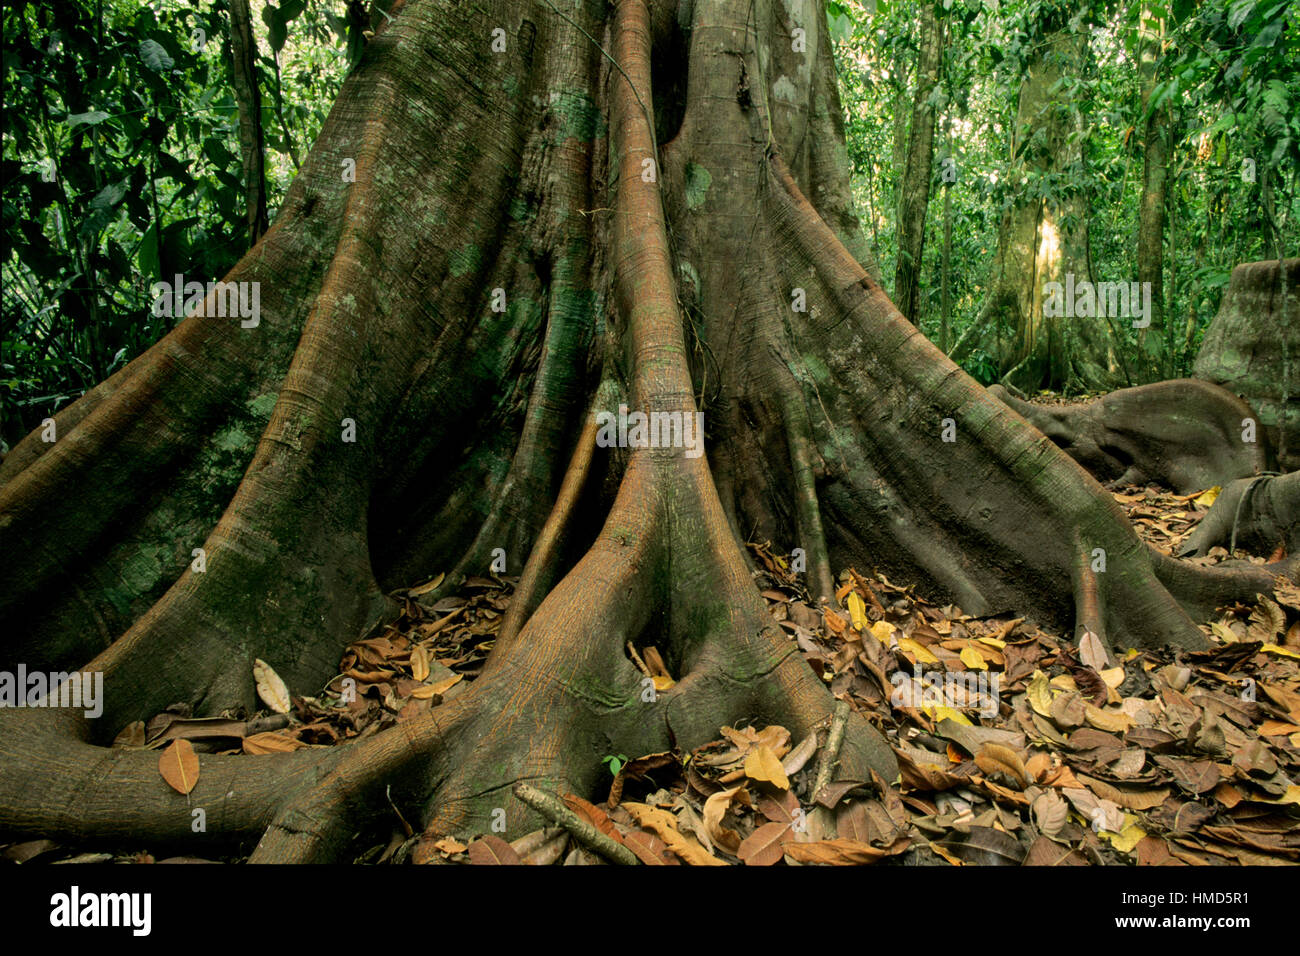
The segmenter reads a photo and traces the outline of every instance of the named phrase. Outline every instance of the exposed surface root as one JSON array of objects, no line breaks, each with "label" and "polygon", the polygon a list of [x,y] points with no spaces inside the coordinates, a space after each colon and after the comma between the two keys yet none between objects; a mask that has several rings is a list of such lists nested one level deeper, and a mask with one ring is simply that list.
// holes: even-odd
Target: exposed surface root
[{"label": "exposed surface root", "polygon": [[1284,556],[1300,554],[1300,471],[1281,476],[1266,475],[1235,481],[1225,486],[1206,517],[1180,551],[1183,556],[1204,556],[1215,546],[1226,547],[1230,553],[1241,547],[1254,553],[1273,554],[1280,548]]},{"label": "exposed surface root", "polygon": [[1183,494],[1257,474],[1269,468],[1269,449],[1255,420],[1255,412],[1241,399],[1217,385],[1194,379],[1182,379],[1114,391],[1084,404],[1048,405],[1022,401],[998,385],[989,389],[1076,460],[1100,481],[1114,481],[1121,484],[1143,484],[1151,480]]}]

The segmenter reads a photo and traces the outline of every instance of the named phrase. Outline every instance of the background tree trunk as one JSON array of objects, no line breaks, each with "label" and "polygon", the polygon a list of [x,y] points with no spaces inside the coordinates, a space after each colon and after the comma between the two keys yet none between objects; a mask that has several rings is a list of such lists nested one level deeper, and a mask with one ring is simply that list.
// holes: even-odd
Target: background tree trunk
[{"label": "background tree trunk", "polygon": [[1086,199],[1072,182],[1070,173],[1082,165],[1078,134],[1084,121],[1063,79],[1076,75],[1086,48],[1086,36],[1073,33],[1048,10],[1040,24],[1041,35],[1019,91],[1016,123],[1010,141],[1007,180],[1018,195],[1003,217],[989,287],[982,311],[955,346],[951,355],[959,361],[977,346],[997,360],[1002,382],[1023,391],[1109,387],[1128,378],[1111,342],[1113,321],[1103,317],[1049,316],[1045,312],[1047,282],[1065,283],[1067,275],[1073,275],[1075,283],[1090,281]]},{"label": "background tree trunk", "polygon": [[930,191],[935,116],[936,108],[932,100],[938,81],[943,45],[944,20],[938,17],[932,4],[923,3],[920,12],[920,50],[918,55],[917,82],[913,101],[905,169],[902,177],[898,219],[898,251],[893,298],[901,313],[913,323],[919,321],[919,292],[927,213]]},{"label": "background tree trunk", "polygon": [[1151,99],[1157,83],[1157,63],[1164,41],[1164,20],[1156,18],[1151,10],[1143,9],[1141,16],[1142,51],[1140,61],[1141,105],[1144,116],[1143,131],[1143,175],[1137,238],[1137,262],[1138,282],[1150,285],[1151,293],[1150,324],[1139,333],[1143,378],[1146,382],[1168,377],[1171,371],[1171,342],[1166,325],[1163,273],[1164,269],[1164,238],[1169,167],[1172,137],[1170,110],[1166,102],[1152,108]]},{"label": "background tree trunk", "polygon": [[247,244],[250,249],[268,229],[264,141],[261,112],[261,99],[256,67],[257,47],[247,0],[228,0],[231,25],[230,38],[232,83],[239,112],[239,124],[247,216]]},{"label": "background tree trunk", "polygon": [[1205,334],[1194,367],[1194,376],[1220,385],[1245,399],[1257,413],[1261,443],[1274,450],[1271,458],[1282,472],[1300,469],[1300,359],[1296,354],[1300,339],[1296,329],[1300,308],[1300,258],[1240,264],[1234,269],[1217,314]]}]

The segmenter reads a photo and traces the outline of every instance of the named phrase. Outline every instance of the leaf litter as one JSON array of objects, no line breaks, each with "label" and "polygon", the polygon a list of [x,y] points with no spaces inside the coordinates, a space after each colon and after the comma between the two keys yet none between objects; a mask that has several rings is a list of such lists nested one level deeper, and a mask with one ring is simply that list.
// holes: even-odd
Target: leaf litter
[{"label": "leaf litter", "polygon": [[[601,804],[574,794],[557,794],[569,810],[647,865],[1285,865],[1300,856],[1300,589],[1281,581],[1275,597],[1223,608],[1205,630],[1210,650],[1123,650],[1109,663],[1099,641],[1074,643],[1021,617],[974,617],[951,605],[940,607],[880,574],[841,573],[834,606],[817,608],[800,578],[768,544],[749,544],[757,583],[774,617],[832,693],[882,731],[900,762],[899,780],[832,780],[813,793],[829,734],[830,717],[802,741],[780,726],[721,726],[718,739],[692,750],[643,755],[618,761]],[[441,579],[399,594],[404,610],[393,624],[345,649],[338,676],[315,696],[292,696],[269,664],[258,660],[254,676],[265,712],[196,719],[180,706],[122,729],[114,746],[160,749],[160,783],[184,794],[199,778],[195,752],[259,754],[340,743],[381,731],[462,693],[483,668],[517,578],[470,578],[457,593],[429,602]],[[507,842],[495,834],[456,834],[434,844],[443,862],[482,865],[597,865],[609,862],[552,825]],[[1214,494],[1175,495],[1153,486],[1112,491],[1146,542],[1173,555],[1211,505]],[[0,846],[0,855],[16,862],[90,859],[49,840]],[[358,847],[357,862],[401,862],[411,841],[405,821],[386,838]],[[655,648],[628,647],[631,659],[662,690],[673,682]],[[1261,558],[1216,548],[1199,563]],[[120,861],[153,862],[143,851],[112,856]]]}]

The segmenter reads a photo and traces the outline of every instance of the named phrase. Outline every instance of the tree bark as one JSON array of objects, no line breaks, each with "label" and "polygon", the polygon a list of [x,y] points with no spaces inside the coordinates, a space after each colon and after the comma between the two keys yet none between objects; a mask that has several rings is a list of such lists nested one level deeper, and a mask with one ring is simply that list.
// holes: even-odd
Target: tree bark
[{"label": "tree bark", "polygon": [[[260,839],[255,861],[338,858],[360,812],[390,798],[424,828],[416,859],[429,859],[439,835],[484,832],[499,808],[516,834],[537,825],[513,785],[596,796],[602,755],[696,747],[739,718],[783,725],[802,738],[833,712],[835,700],[765,609],[740,542],[754,534],[807,552],[809,587],[831,601],[834,568],[878,566],[978,615],[1008,608],[1098,635],[1112,647],[1205,643],[1195,618],[1273,588],[1272,568],[1218,571],[1178,564],[1145,548],[1108,494],[1056,446],[962,373],[901,316],[856,256],[823,6],[699,0],[689,8],[622,0],[612,8],[405,0],[371,39],[268,232],[225,280],[261,283],[260,322],[191,316],[147,353],[57,416],[58,441],[28,436],[0,465],[0,615],[7,623],[3,663],[104,673],[102,718],[40,708],[0,711],[0,831],[73,838],[129,832],[138,839],[192,840],[190,808],[209,808],[206,841]],[[158,780],[156,755],[104,747],[124,724],[183,702],[200,716],[255,706],[251,662],[268,661],[295,694],[313,694],[336,674],[342,648],[393,616],[385,595],[448,570],[432,601],[489,568],[498,548],[529,585],[526,602],[467,692],[391,729],[338,747],[267,757],[200,756],[200,780],[187,801]],[[704,415],[706,444],[590,448],[595,414],[623,406],[646,413]],[[848,715],[838,774],[895,777],[895,757],[862,713]],[[648,701],[626,644],[655,645],[677,682]],[[1096,547],[1110,555],[1105,576],[1085,570]]]},{"label": "tree bark", "polygon": [[229,0],[232,85],[239,112],[240,135],[247,227],[247,244],[250,249],[267,230],[268,224],[265,172],[264,137],[261,114],[261,99],[256,67],[257,49],[248,0]]},{"label": "tree bark", "polygon": [[943,44],[943,20],[937,16],[932,3],[922,3],[920,13],[920,48],[918,56],[917,81],[909,130],[906,165],[901,183],[898,223],[898,255],[894,285],[894,300],[901,313],[914,324],[919,320],[919,287],[925,239],[925,228],[930,191],[935,115],[936,110],[932,99],[938,80]]},{"label": "tree bark", "polygon": [[1152,381],[1168,377],[1171,371],[1171,342],[1166,325],[1163,275],[1164,269],[1164,236],[1172,135],[1170,111],[1167,102],[1152,108],[1151,99],[1155,91],[1159,58],[1164,42],[1164,21],[1158,19],[1145,7],[1142,11],[1142,51],[1140,59],[1141,104],[1145,118],[1143,124],[1143,175],[1139,214],[1136,258],[1139,283],[1149,286],[1151,291],[1149,325],[1141,330],[1139,337],[1144,380]]},{"label": "tree bark", "polygon": [[1277,468],[1283,472],[1300,469],[1300,354],[1300,334],[1295,333],[1300,312],[1300,258],[1239,264],[1234,270],[1218,311],[1205,334],[1194,368],[1195,377],[1220,385],[1245,399],[1257,413],[1260,442],[1270,449]]}]

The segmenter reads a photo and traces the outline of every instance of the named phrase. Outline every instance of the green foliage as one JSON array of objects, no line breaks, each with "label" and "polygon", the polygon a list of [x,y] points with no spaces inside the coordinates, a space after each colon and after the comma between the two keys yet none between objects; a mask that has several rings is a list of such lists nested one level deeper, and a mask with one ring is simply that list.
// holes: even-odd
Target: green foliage
[{"label": "green foliage", "polygon": [[[1300,5],[1288,0],[1236,0],[1066,3],[1061,0],[937,0],[936,9],[946,19],[942,73],[933,101],[938,111],[923,274],[920,326],[930,338],[939,338],[944,189],[952,190],[952,342],[978,316],[991,286],[1000,219],[1016,200],[1036,196],[1057,204],[1072,196],[1084,199],[1092,274],[1103,279],[1134,280],[1146,117],[1154,110],[1166,110],[1173,143],[1164,254],[1167,330],[1174,374],[1186,374],[1234,265],[1296,251],[1297,170],[1300,150]],[[856,198],[885,277],[893,276],[901,169],[896,138],[905,143],[917,60],[918,22],[915,6],[854,0],[828,2]],[[1016,131],[1018,94],[1026,69],[1055,30],[1086,39],[1086,56],[1068,68],[1052,97],[1082,119],[1070,139],[1081,146],[1082,161],[1036,173],[1031,159],[1054,146],[1038,128]],[[1144,104],[1137,65],[1143,52],[1154,55],[1155,87]],[[997,373],[990,357],[977,351],[965,359],[966,370],[986,382]],[[944,161],[950,156],[956,182],[943,182]],[[851,16],[853,29],[843,36],[838,17]],[[1125,327],[1126,347],[1136,349],[1136,334]],[[1164,44],[1151,46],[1158,27],[1163,29]],[[951,125],[950,153],[944,124]]]},{"label": "green foliage", "polygon": [[[128,362],[169,330],[176,320],[151,315],[151,283],[180,273],[203,282],[223,276],[245,251],[244,200],[237,109],[231,90],[228,18],[222,3],[156,0],[151,6],[125,0],[62,0],[51,4],[12,4],[3,8],[3,202],[0,317],[0,437],[11,443],[46,417]],[[292,175],[291,144],[310,142],[332,103],[347,65],[341,47],[349,26],[323,3],[288,0],[279,7],[265,6],[278,46],[259,36],[270,202],[277,205]],[[282,65],[293,83],[281,90]]]},{"label": "green foliage", "polygon": [[626,754],[620,754],[618,755],[608,755],[601,760],[602,764],[606,765],[611,775],[616,777],[621,769],[630,761]]}]

